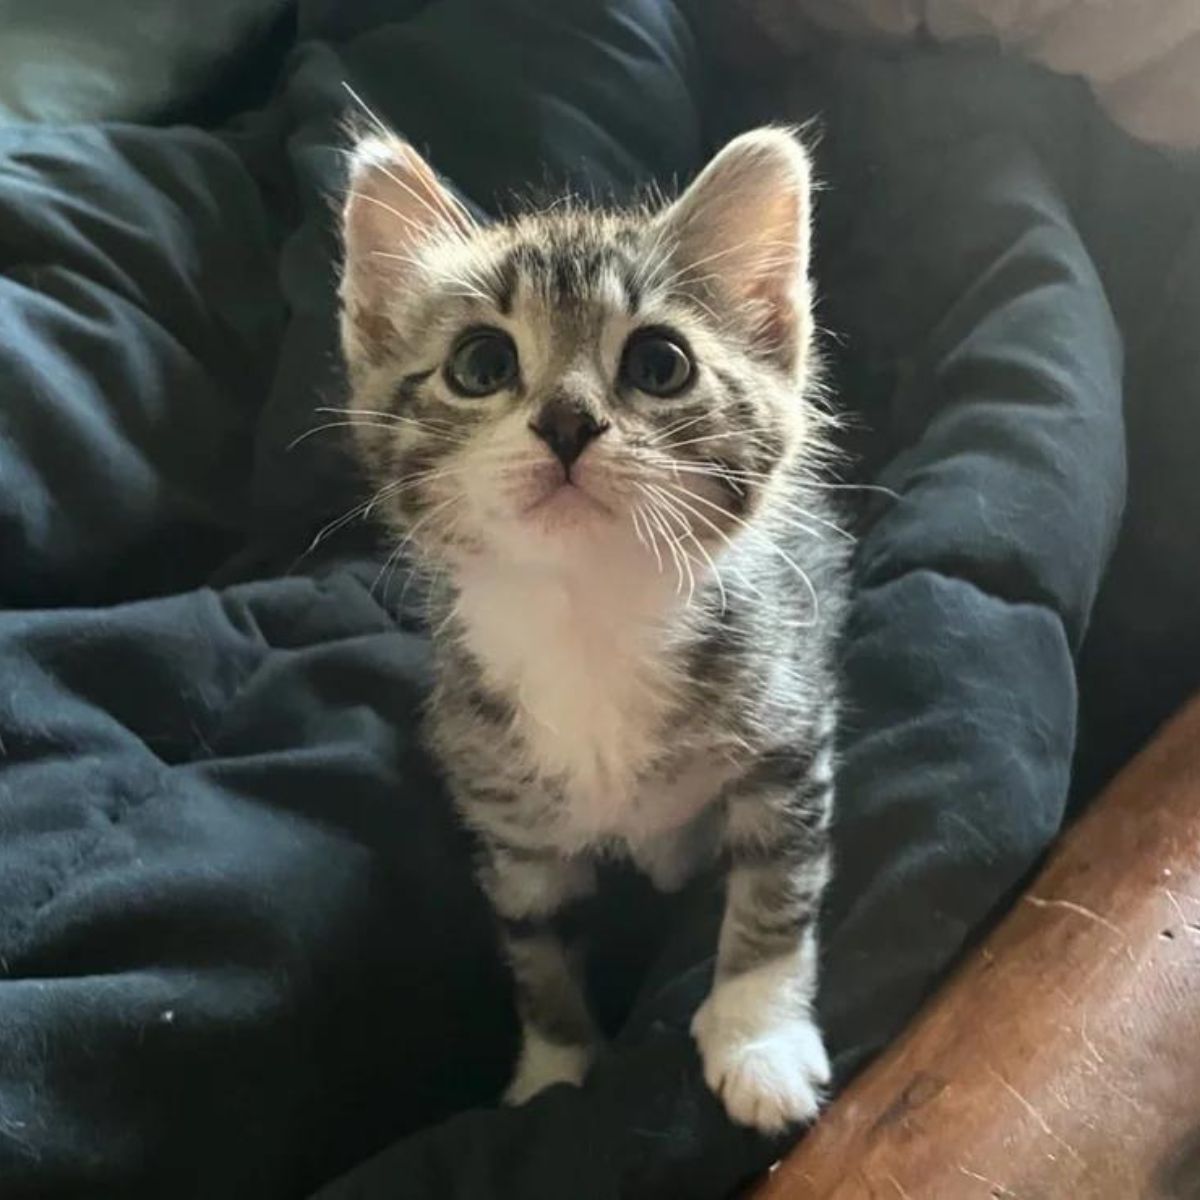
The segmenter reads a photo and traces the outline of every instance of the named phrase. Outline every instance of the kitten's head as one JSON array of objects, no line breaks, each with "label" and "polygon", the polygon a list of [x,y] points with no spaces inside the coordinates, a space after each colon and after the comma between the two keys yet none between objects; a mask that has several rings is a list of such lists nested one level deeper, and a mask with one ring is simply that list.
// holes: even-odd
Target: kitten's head
[{"label": "kitten's head", "polygon": [[714,556],[755,517],[817,437],[818,413],[806,399],[811,333],[808,267],[809,169],[804,151],[789,133],[768,129],[743,135],[726,146],[678,200],[658,209],[602,212],[567,204],[486,227],[477,226],[411,147],[395,138],[370,135],[354,149],[344,219],[345,257],[341,323],[358,444],[379,490],[375,508],[428,559],[453,562],[469,557],[567,567],[603,554],[635,557],[659,572],[672,544],[698,561],[697,551]]}]

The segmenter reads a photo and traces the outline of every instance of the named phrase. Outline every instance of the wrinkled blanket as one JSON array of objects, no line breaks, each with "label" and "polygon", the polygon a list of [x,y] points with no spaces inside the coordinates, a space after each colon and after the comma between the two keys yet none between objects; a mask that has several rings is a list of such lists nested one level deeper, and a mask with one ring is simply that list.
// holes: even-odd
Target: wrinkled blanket
[{"label": "wrinkled blanket", "polygon": [[[619,868],[585,923],[595,946],[589,974],[612,1044],[583,1089],[555,1088],[518,1111],[494,1107],[516,1044],[508,986],[460,831],[414,733],[429,670],[418,601],[377,530],[359,523],[312,543],[361,493],[340,429],[307,436],[342,389],[334,339],[331,199],[341,182],[345,80],[417,145],[481,212],[496,212],[530,184],[622,199],[646,183],[687,179],[722,135],[783,105],[824,116],[818,267],[832,376],[853,419],[844,496],[861,538],[844,660],[849,709],[839,778],[838,877],[825,914],[823,1013],[841,1079],[887,1042],[974,934],[1003,905],[1057,833],[1071,789],[1081,649],[1107,619],[1090,696],[1108,704],[1104,670],[1136,649],[1119,597],[1088,626],[1125,506],[1124,395],[1155,397],[1168,363],[1178,405],[1200,393],[1193,319],[1199,299],[1194,180],[1139,158],[1078,88],[945,55],[852,49],[812,64],[800,93],[757,100],[717,73],[692,14],[664,0],[437,0],[426,4],[301,0],[293,48],[271,102],[224,129],[115,124],[0,128],[0,1194],[7,1200],[321,1198],[724,1197],[780,1149],[730,1125],[703,1085],[687,1022],[707,989],[720,898],[702,883],[668,902]],[[1120,192],[1134,180],[1156,224],[1134,252],[1122,240]],[[1186,597],[1187,566],[1130,541],[1167,599]],[[1178,637],[1156,704],[1196,680],[1197,646]],[[1167,446],[1154,496],[1191,494]],[[1045,153],[1071,131],[1071,156]]]}]

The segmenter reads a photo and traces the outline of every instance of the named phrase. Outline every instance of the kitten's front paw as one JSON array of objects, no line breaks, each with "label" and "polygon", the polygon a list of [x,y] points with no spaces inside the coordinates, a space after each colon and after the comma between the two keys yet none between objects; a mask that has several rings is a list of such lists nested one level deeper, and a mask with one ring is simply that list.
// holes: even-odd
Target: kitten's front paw
[{"label": "kitten's front paw", "polygon": [[541,1036],[536,1030],[527,1028],[514,1074],[504,1096],[505,1104],[521,1105],[544,1089],[558,1083],[581,1084],[587,1073],[593,1057],[593,1049],[589,1046],[554,1042]]},{"label": "kitten's front paw", "polygon": [[747,996],[723,993],[728,985],[719,985],[698,1011],[691,1027],[702,1057],[706,1082],[722,1101],[731,1120],[772,1134],[781,1132],[790,1125],[814,1120],[822,1103],[824,1086],[830,1081],[830,1068],[819,1030],[807,1012],[756,1011],[746,1006]]}]

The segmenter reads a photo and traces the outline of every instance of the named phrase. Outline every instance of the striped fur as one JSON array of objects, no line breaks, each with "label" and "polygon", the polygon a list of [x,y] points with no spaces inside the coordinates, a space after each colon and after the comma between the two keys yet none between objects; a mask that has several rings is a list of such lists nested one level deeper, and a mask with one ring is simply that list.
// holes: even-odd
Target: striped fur
[{"label": "striped fur", "polygon": [[[409,147],[383,134],[366,139],[354,153],[346,210],[342,324],[358,450],[377,491],[370,502],[429,576],[429,616],[439,668],[426,731],[463,818],[480,839],[480,882],[493,904],[512,968],[526,1040],[509,1095],[519,1101],[555,1081],[579,1082],[596,1049],[596,1036],[572,957],[556,932],[559,913],[593,889],[597,857],[625,853],[662,888],[678,887],[701,864],[725,863],[727,896],[712,992],[694,1023],[707,1078],[735,1119],[770,1131],[813,1116],[829,1069],[810,1012],[816,981],[816,915],[828,876],[837,686],[831,656],[841,617],[845,553],[819,478],[827,416],[813,398],[807,231],[808,161],[791,135],[767,129],[732,142],[680,199],[663,208],[607,213],[565,204],[479,229]],[[453,357],[474,328],[509,340],[520,366],[496,393],[469,399],[456,392]],[[692,365],[687,385],[671,397],[647,394],[625,366],[632,340],[665,332]],[[592,439],[573,463],[555,456],[538,423],[547,411],[586,421]]]}]

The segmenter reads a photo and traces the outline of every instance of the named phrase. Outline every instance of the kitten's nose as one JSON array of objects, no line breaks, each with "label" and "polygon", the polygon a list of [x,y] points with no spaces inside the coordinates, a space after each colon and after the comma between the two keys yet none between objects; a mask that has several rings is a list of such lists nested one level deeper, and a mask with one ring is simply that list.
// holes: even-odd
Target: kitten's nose
[{"label": "kitten's nose", "polygon": [[609,428],[608,422],[598,421],[594,415],[579,404],[562,399],[548,401],[529,428],[549,447],[567,470],[576,461],[589,443]]}]

